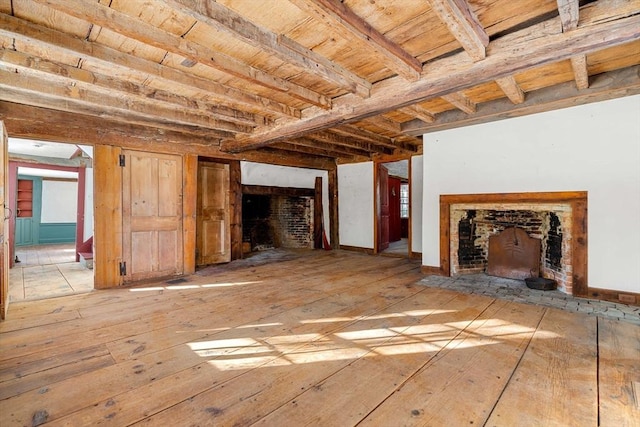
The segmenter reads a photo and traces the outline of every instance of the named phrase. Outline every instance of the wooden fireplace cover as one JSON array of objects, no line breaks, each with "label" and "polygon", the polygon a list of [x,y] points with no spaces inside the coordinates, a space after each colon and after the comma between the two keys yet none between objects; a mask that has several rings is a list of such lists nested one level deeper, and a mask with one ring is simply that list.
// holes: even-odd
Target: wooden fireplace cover
[{"label": "wooden fireplace cover", "polygon": [[541,240],[529,237],[526,231],[517,227],[510,227],[499,233],[489,237],[488,261],[487,274],[494,276],[524,280],[526,278],[539,276],[540,268]]}]

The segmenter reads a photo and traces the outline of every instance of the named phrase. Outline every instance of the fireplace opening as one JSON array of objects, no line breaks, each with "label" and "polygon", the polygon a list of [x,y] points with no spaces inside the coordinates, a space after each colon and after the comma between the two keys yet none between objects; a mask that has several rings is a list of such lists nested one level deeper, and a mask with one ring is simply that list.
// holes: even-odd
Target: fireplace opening
[{"label": "fireplace opening", "polygon": [[[554,280],[562,291],[571,293],[572,277],[570,234],[572,220],[570,205],[528,205],[505,204],[497,206],[481,205],[451,205],[451,275],[456,275],[480,273],[523,280],[529,277],[541,277]],[[519,242],[519,245],[503,245],[500,254],[490,250],[490,246],[495,248],[498,237],[503,233],[505,243]],[[504,263],[514,262],[514,256],[524,256],[525,247],[529,258],[534,257],[535,261],[519,262],[509,267]]]},{"label": "fireplace opening", "polygon": [[300,196],[243,194],[242,218],[243,228],[243,241],[245,252],[256,251],[278,248],[313,248],[313,197]]}]

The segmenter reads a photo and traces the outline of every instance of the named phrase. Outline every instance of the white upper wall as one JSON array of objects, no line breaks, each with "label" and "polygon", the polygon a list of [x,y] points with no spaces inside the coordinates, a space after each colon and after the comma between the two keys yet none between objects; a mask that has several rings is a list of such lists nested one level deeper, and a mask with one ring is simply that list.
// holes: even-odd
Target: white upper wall
[{"label": "white upper wall", "polygon": [[41,223],[75,223],[77,219],[77,199],[78,183],[69,181],[55,181],[44,179],[42,182],[42,200]]},{"label": "white upper wall", "polygon": [[244,185],[257,185],[279,187],[285,187],[315,189],[315,177],[322,177],[323,205],[323,213],[325,232],[327,238],[330,242],[329,202],[328,181],[328,172],[323,170],[310,169],[264,164],[251,162],[241,161],[241,183]]},{"label": "white upper wall", "polygon": [[439,267],[439,195],[444,194],[565,191],[588,191],[588,286],[598,288],[636,292],[640,292],[640,95],[623,98],[506,120],[433,133],[424,135],[423,265]]},{"label": "white upper wall", "polygon": [[339,165],[337,170],[338,180],[339,237],[340,245],[374,249],[374,165],[372,161],[360,163]]}]

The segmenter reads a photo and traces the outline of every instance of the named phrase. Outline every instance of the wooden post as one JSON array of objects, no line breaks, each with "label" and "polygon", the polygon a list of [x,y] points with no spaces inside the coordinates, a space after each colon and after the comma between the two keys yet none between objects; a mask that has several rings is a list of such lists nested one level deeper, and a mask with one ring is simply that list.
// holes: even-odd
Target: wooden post
[{"label": "wooden post", "polygon": [[230,213],[231,253],[231,260],[240,259],[243,257],[242,242],[243,237],[242,222],[242,198],[241,169],[239,161],[231,161],[229,164],[230,184],[229,191]]},{"label": "wooden post", "polygon": [[330,241],[332,248],[340,248],[339,235],[339,225],[338,214],[339,210],[338,203],[338,187],[337,166],[328,170],[328,182],[329,204]]},{"label": "wooden post", "polygon": [[314,249],[322,249],[323,210],[322,203],[322,177],[316,177],[315,180],[314,210]]},{"label": "wooden post", "polygon": [[183,252],[183,274],[191,274],[195,273],[196,261],[196,209],[198,156],[193,154],[185,154],[183,162]]}]

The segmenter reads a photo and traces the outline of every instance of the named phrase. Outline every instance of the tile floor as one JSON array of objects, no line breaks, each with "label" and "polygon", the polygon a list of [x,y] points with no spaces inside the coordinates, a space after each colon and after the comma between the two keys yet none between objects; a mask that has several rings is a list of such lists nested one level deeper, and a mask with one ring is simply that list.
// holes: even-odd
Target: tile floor
[{"label": "tile floor", "polygon": [[73,244],[57,244],[55,245],[21,246],[16,248],[16,255],[19,261],[10,271],[9,284],[9,295],[10,301],[15,301],[41,299],[86,292],[93,290],[93,270],[88,269],[80,263],[75,262],[75,250]]}]

